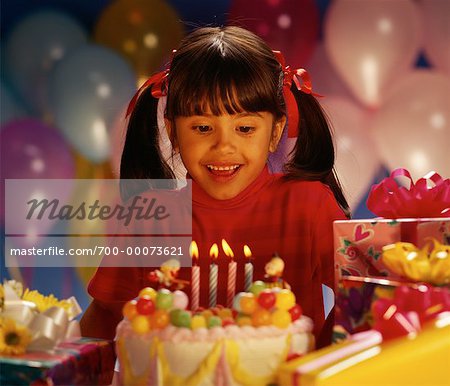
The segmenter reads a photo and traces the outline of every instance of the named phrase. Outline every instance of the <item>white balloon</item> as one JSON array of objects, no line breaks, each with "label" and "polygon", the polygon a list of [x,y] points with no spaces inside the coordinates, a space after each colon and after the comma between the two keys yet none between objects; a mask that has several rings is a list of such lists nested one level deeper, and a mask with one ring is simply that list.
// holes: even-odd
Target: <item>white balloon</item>
[{"label": "white balloon", "polygon": [[350,100],[342,97],[327,97],[320,101],[322,106],[330,119],[335,132],[336,152],[336,162],[335,167],[351,209],[355,210],[362,197],[369,187],[369,186],[380,166],[380,159],[374,141],[370,132],[370,117],[368,113]]},{"label": "white balloon", "polygon": [[325,24],[325,45],[331,61],[338,72],[360,102],[371,107],[378,107],[386,90],[395,78],[401,75],[415,62],[421,42],[421,20],[417,6],[411,0],[341,0],[331,4]]},{"label": "white balloon", "polygon": [[450,77],[432,70],[417,70],[409,74],[396,85],[394,92],[389,95],[374,117],[373,126],[373,132],[381,157],[391,169],[403,167],[409,170],[414,179],[419,178],[433,170],[448,178],[450,171],[450,111],[449,107],[450,95]]}]

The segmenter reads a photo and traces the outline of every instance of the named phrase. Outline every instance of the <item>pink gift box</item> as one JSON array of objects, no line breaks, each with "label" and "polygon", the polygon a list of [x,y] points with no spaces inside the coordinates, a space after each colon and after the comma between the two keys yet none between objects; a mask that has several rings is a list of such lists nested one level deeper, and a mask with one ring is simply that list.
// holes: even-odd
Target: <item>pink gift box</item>
[{"label": "pink gift box", "polygon": [[383,246],[401,241],[413,243],[420,248],[424,246],[429,238],[434,238],[443,244],[450,244],[450,217],[444,218],[390,219],[379,218],[373,219],[334,221],[334,238],[335,262],[337,281],[343,276],[349,275],[356,276],[386,276],[396,279],[400,277],[392,273],[383,265],[381,257]]}]

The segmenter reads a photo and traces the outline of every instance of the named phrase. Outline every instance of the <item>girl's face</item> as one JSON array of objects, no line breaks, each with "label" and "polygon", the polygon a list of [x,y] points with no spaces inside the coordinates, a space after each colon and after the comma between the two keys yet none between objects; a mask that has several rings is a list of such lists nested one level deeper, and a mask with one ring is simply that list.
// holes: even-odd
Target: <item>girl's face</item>
[{"label": "girl's face", "polygon": [[275,151],[285,123],[285,118],[275,122],[272,114],[267,112],[252,113],[248,112],[236,114],[213,115],[208,112],[200,116],[177,117],[173,125],[169,122],[165,122],[169,130],[175,130],[175,148],[179,151],[184,164],[189,174],[210,196],[220,200],[230,199],[236,196],[252,183],[262,171],[266,163],[269,153]]}]

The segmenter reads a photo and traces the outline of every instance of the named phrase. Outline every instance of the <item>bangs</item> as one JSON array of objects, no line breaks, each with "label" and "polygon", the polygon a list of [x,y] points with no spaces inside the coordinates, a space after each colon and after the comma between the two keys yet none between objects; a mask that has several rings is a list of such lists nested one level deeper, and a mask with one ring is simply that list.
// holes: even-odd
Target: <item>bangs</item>
[{"label": "bangs", "polygon": [[230,55],[225,57],[219,54],[198,58],[190,61],[184,66],[184,70],[174,74],[169,81],[169,90],[166,116],[171,120],[178,116],[202,115],[208,112],[216,115],[263,111],[270,112],[278,117],[284,113],[279,111],[279,90],[278,78],[275,83],[272,77],[268,76],[267,70],[258,69],[256,64],[245,61],[242,57],[234,58]]}]

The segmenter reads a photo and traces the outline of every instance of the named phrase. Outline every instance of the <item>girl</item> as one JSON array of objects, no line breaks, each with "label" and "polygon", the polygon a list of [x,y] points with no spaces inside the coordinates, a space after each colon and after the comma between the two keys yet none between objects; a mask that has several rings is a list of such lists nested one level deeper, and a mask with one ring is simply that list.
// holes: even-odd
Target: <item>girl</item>
[{"label": "girl", "polygon": [[[305,71],[285,68],[281,55],[273,52],[260,38],[248,31],[237,27],[211,28],[198,29],[186,37],[174,55],[169,69],[150,78],[130,104],[131,114],[121,164],[121,179],[174,179],[174,172],[161,154],[157,115],[158,97],[166,95],[165,125],[173,148],[173,155],[178,152],[192,182],[192,237],[200,247],[201,287],[200,305],[208,306],[209,247],[224,237],[237,254],[247,243],[251,248],[254,258],[255,278],[264,278],[264,265],[276,251],[285,262],[286,268],[283,279],[290,284],[305,314],[313,319],[318,347],[328,344],[331,338],[332,316],[325,321],[322,294],[322,283],[334,289],[333,237],[332,221],[345,218],[348,207],[333,169],[334,159],[333,142],[329,127],[320,106],[312,94],[309,80]],[[124,302],[136,296],[140,289],[151,284],[146,276],[151,269],[137,268],[99,268],[89,285],[89,293],[95,298],[82,320],[83,335],[113,338],[116,324],[121,320],[121,308]],[[269,174],[267,157],[276,150],[288,120],[289,135],[297,136],[296,144],[285,167],[285,174]],[[222,255],[218,258],[219,272],[218,304],[224,304],[228,258]],[[243,288],[243,259],[238,257],[237,292]],[[180,271],[180,279],[190,279],[190,268]]]}]

